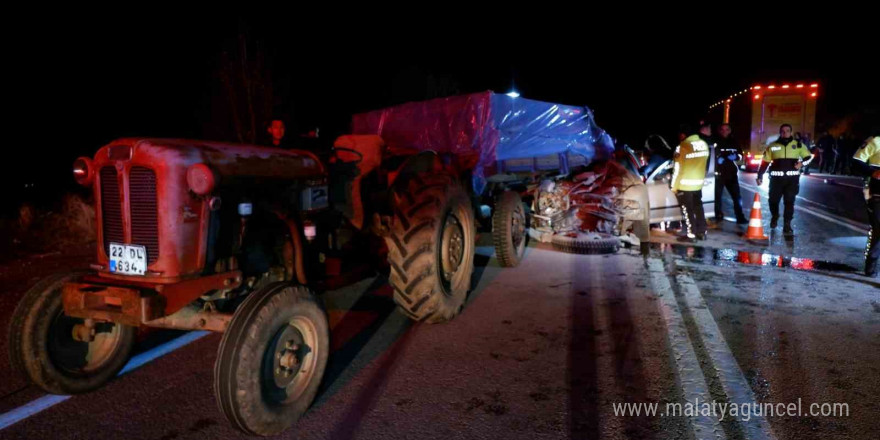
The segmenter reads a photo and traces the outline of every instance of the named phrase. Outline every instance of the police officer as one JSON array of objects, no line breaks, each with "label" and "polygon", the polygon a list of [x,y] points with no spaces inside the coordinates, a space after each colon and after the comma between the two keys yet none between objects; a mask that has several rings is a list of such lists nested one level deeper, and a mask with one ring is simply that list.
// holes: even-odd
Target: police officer
[{"label": "police officer", "polygon": [[875,129],[872,136],[853,156],[853,167],[859,169],[867,176],[865,183],[865,197],[867,204],[868,217],[871,225],[866,252],[865,269],[865,274],[870,277],[875,277],[878,273],[877,265],[880,258],[880,129]]},{"label": "police officer", "polygon": [[771,179],[770,183],[769,200],[771,216],[771,229],[776,228],[778,224],[779,201],[784,197],[784,222],[783,233],[787,236],[793,236],[791,224],[793,216],[795,198],[799,191],[800,168],[812,159],[812,155],[802,143],[792,138],[792,126],[784,123],[780,128],[780,137],[769,146],[764,153],[762,163],[759,169],[756,181],[758,185],[762,184],[764,174],[769,166]]},{"label": "police officer", "polygon": [[697,238],[706,240],[706,221],[703,209],[702,190],[710,154],[709,148],[710,125],[702,122],[698,132],[684,138],[675,150],[671,188],[679,202],[686,227],[686,236],[680,238],[681,241],[695,242]]},{"label": "police officer", "polygon": [[729,124],[725,123],[719,126],[718,135],[715,140],[716,161],[717,163],[715,175],[715,218],[717,223],[723,221],[722,200],[723,192],[725,187],[732,198],[737,224],[749,223],[744,215],[741,204],[740,188],[738,178],[738,167],[736,162],[742,160],[743,154],[741,149],[731,136],[731,128]]}]

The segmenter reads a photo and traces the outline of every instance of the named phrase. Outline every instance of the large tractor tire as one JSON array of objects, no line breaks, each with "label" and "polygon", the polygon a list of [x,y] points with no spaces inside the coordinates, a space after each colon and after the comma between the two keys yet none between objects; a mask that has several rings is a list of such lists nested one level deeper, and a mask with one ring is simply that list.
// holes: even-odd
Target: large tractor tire
[{"label": "large tractor tire", "polygon": [[528,238],[528,217],[527,208],[518,193],[511,191],[504,191],[496,202],[492,220],[492,237],[497,259],[502,267],[516,267],[521,261],[524,255]]},{"label": "large tractor tire", "polygon": [[91,342],[74,339],[74,326],[85,324],[83,319],[70,317],[64,314],[62,302],[62,290],[64,283],[79,277],[84,273],[63,273],[48,277],[31,288],[20,301],[13,314],[9,331],[10,361],[14,369],[25,375],[35,384],[47,392],[54,394],[77,394],[92,391],[106,384],[123,368],[129,357],[135,341],[136,328],[119,324],[97,322]]},{"label": "large tractor tire", "polygon": [[394,191],[394,216],[389,235],[386,239],[389,250],[388,260],[391,267],[390,282],[394,290],[394,300],[402,312],[414,320],[432,323],[446,322],[455,317],[463,306],[470,287],[474,264],[475,240],[475,221],[472,206],[467,192],[453,176],[443,173],[420,173],[397,185]]},{"label": "large tractor tire", "polygon": [[329,328],[326,315],[312,292],[304,287],[284,282],[278,282],[266,286],[250,294],[236,311],[221,341],[214,370],[214,391],[220,410],[234,427],[248,434],[265,436],[277,434],[296,423],[313,402],[324,373],[329,353]]}]

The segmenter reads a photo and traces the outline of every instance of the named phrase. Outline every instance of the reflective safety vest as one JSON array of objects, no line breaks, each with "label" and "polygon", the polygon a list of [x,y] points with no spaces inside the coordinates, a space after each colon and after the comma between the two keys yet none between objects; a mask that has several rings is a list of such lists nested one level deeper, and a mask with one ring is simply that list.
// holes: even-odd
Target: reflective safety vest
[{"label": "reflective safety vest", "polygon": [[855,159],[865,163],[873,167],[880,167],[880,137],[876,136],[871,138],[868,142],[858,150],[856,152],[853,157]]},{"label": "reflective safety vest", "polygon": [[876,176],[880,173],[880,137],[876,136],[870,139],[854,154],[853,159],[863,162],[871,166],[874,171],[873,175],[868,178],[869,192],[873,197],[880,197],[880,176]]},{"label": "reflective safety vest", "polygon": [[703,185],[706,174],[707,164],[710,154],[709,145],[698,135],[693,135],[688,137],[677,146],[674,157],[673,174],[671,185],[672,191],[697,191],[702,190]]},{"label": "reflective safety vest", "polygon": [[790,177],[799,176],[799,172],[795,166],[797,162],[811,157],[810,151],[798,140],[792,139],[789,143],[783,144],[778,141],[771,143],[765,151],[762,160],[770,164],[770,173],[771,177]]}]

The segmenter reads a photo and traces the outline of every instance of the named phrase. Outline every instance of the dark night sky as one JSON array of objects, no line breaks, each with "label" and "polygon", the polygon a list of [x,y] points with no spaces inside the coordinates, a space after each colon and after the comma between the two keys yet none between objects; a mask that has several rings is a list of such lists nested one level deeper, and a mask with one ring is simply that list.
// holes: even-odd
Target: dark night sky
[{"label": "dark night sky", "polygon": [[427,77],[463,93],[485,90],[507,91],[514,80],[523,97],[592,107],[600,126],[631,144],[640,144],[648,132],[672,133],[678,124],[703,114],[711,102],[760,80],[820,80],[827,110],[839,114],[877,108],[880,79],[868,72],[871,62],[858,46],[848,42],[802,43],[782,54],[757,40],[719,46],[706,43],[697,46],[687,34],[663,40],[650,31],[629,43],[610,34],[589,40],[558,31],[525,33],[496,30],[449,38],[424,30],[401,34],[370,28],[343,31],[346,25],[314,31],[288,19],[272,23],[234,19],[166,19],[143,19],[118,23],[96,18],[90,21],[60,19],[43,27],[35,34],[22,35],[7,57],[15,61],[13,89],[19,138],[13,154],[25,160],[2,175],[15,188],[29,181],[49,188],[70,185],[69,165],[77,155],[90,155],[104,143],[121,136],[204,137],[216,114],[217,71],[221,54],[244,29],[252,40],[262,44],[275,85],[276,110],[287,115],[298,132],[319,125],[327,136],[345,129],[351,113],[424,98]]}]

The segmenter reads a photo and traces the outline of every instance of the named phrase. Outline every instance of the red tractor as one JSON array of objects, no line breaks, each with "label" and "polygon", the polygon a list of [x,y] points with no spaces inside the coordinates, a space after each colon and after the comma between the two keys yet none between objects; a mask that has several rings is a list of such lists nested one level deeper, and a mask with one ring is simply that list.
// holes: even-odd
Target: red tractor
[{"label": "red tractor", "polygon": [[418,145],[388,146],[384,137],[395,138],[392,132],[344,136],[337,139],[326,166],[310,152],[190,140],[156,139],[119,139],[99,149],[93,158],[78,158],[73,166],[76,181],[92,188],[97,216],[97,257],[90,272],[54,275],[33,287],[18,305],[10,328],[11,363],[49,393],[70,394],[92,391],[112,379],[127,362],[139,326],[223,332],[215,368],[214,390],[222,412],[235,427],[249,434],[267,435],[278,433],[295,423],[315,398],[329,355],[328,321],[315,292],[345,284],[345,276],[374,261],[372,269],[386,270],[399,310],[416,321],[445,322],[459,314],[471,286],[477,224],[491,224],[498,261],[504,266],[516,266],[525,252],[530,209],[520,197],[536,173],[518,179],[513,172],[487,171],[479,143],[473,148],[475,155]]}]

